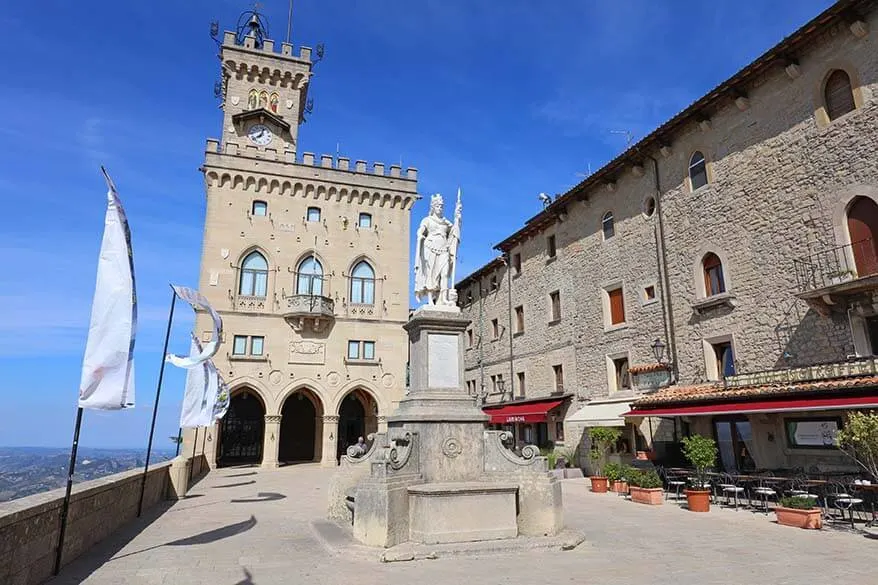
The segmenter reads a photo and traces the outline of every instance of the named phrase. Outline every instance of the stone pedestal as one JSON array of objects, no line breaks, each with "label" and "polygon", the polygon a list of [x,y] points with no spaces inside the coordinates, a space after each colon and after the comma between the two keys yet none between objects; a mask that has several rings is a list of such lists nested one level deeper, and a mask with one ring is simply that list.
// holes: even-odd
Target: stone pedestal
[{"label": "stone pedestal", "polygon": [[281,415],[265,415],[263,454],[261,466],[265,468],[274,468],[278,467],[278,456],[279,448],[280,428],[282,417]]},{"label": "stone pedestal", "polygon": [[322,449],[321,466],[326,467],[335,467],[337,464],[337,449],[339,416],[335,415],[326,415],[322,417]]},{"label": "stone pedestal", "polygon": [[518,533],[516,518],[516,497],[519,485],[512,483],[488,482],[453,482],[449,483],[431,483],[409,487],[410,536],[412,541],[428,544],[492,540],[517,537]]}]

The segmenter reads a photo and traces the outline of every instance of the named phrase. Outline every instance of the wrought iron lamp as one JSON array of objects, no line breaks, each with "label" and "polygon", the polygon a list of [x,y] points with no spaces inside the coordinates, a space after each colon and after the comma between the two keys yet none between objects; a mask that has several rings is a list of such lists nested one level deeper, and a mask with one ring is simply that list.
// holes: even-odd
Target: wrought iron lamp
[{"label": "wrought iron lamp", "polygon": [[664,364],[664,353],[666,348],[666,344],[659,338],[656,338],[651,346],[652,351],[657,363]]}]

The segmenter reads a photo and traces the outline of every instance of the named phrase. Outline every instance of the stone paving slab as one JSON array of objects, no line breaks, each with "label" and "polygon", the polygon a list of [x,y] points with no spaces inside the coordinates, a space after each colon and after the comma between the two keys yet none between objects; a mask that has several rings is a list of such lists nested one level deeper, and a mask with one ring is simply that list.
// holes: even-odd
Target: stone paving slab
[{"label": "stone paving slab", "polygon": [[587,480],[563,481],[566,525],[585,534],[588,544],[569,551],[524,551],[513,554],[476,555],[401,563],[379,563],[374,549],[355,550],[329,547],[313,526],[325,517],[328,481],[333,471],[305,464],[273,470],[257,469],[251,484],[234,477],[241,469],[216,470],[196,485],[188,498],[149,514],[121,530],[66,567],[52,585],[128,585],[180,585],[367,584],[409,585],[416,582],[457,584],[576,583],[595,581],[630,584],[719,585],[737,584],[772,585],[878,585],[878,541],[847,530],[808,531],[775,525],[773,517],[742,510],[713,510],[707,514],[693,514],[669,502],[657,507],[635,504],[612,494],[590,494]]}]

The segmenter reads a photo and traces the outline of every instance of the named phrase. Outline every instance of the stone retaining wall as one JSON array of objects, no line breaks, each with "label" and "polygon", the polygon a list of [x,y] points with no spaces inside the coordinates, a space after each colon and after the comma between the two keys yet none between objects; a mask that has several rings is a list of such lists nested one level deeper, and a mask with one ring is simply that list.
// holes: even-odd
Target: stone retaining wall
[{"label": "stone retaining wall", "polygon": [[[7,585],[28,585],[41,583],[52,575],[60,526],[60,516],[65,492],[63,488],[0,504],[0,583]],[[66,564],[111,534],[120,527],[136,517],[142,477],[141,468],[73,485],[62,564]],[[168,487],[171,462],[163,462],[152,467],[148,472],[143,506],[145,511],[165,499]]]}]

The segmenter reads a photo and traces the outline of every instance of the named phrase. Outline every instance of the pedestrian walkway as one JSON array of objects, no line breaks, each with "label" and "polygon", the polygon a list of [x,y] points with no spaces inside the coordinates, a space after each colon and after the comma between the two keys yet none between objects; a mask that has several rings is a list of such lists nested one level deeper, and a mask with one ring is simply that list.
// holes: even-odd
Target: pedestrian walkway
[{"label": "pedestrian walkway", "polygon": [[588,493],[588,480],[564,481],[565,522],[585,533],[588,541],[573,551],[536,551],[504,556],[467,557],[383,564],[362,548],[351,549],[321,540],[311,523],[325,516],[327,487],[332,471],[311,464],[269,470],[244,468],[215,470],[193,488],[185,500],[156,509],[66,567],[52,585],[89,584],[173,585],[376,584],[446,583],[511,584],[604,582],[609,583],[696,585],[761,584],[878,584],[875,569],[878,541],[844,530],[808,531],[775,525],[772,517],[745,511],[715,510],[708,514],[688,513],[669,502],[659,508],[631,503],[613,494]]}]

